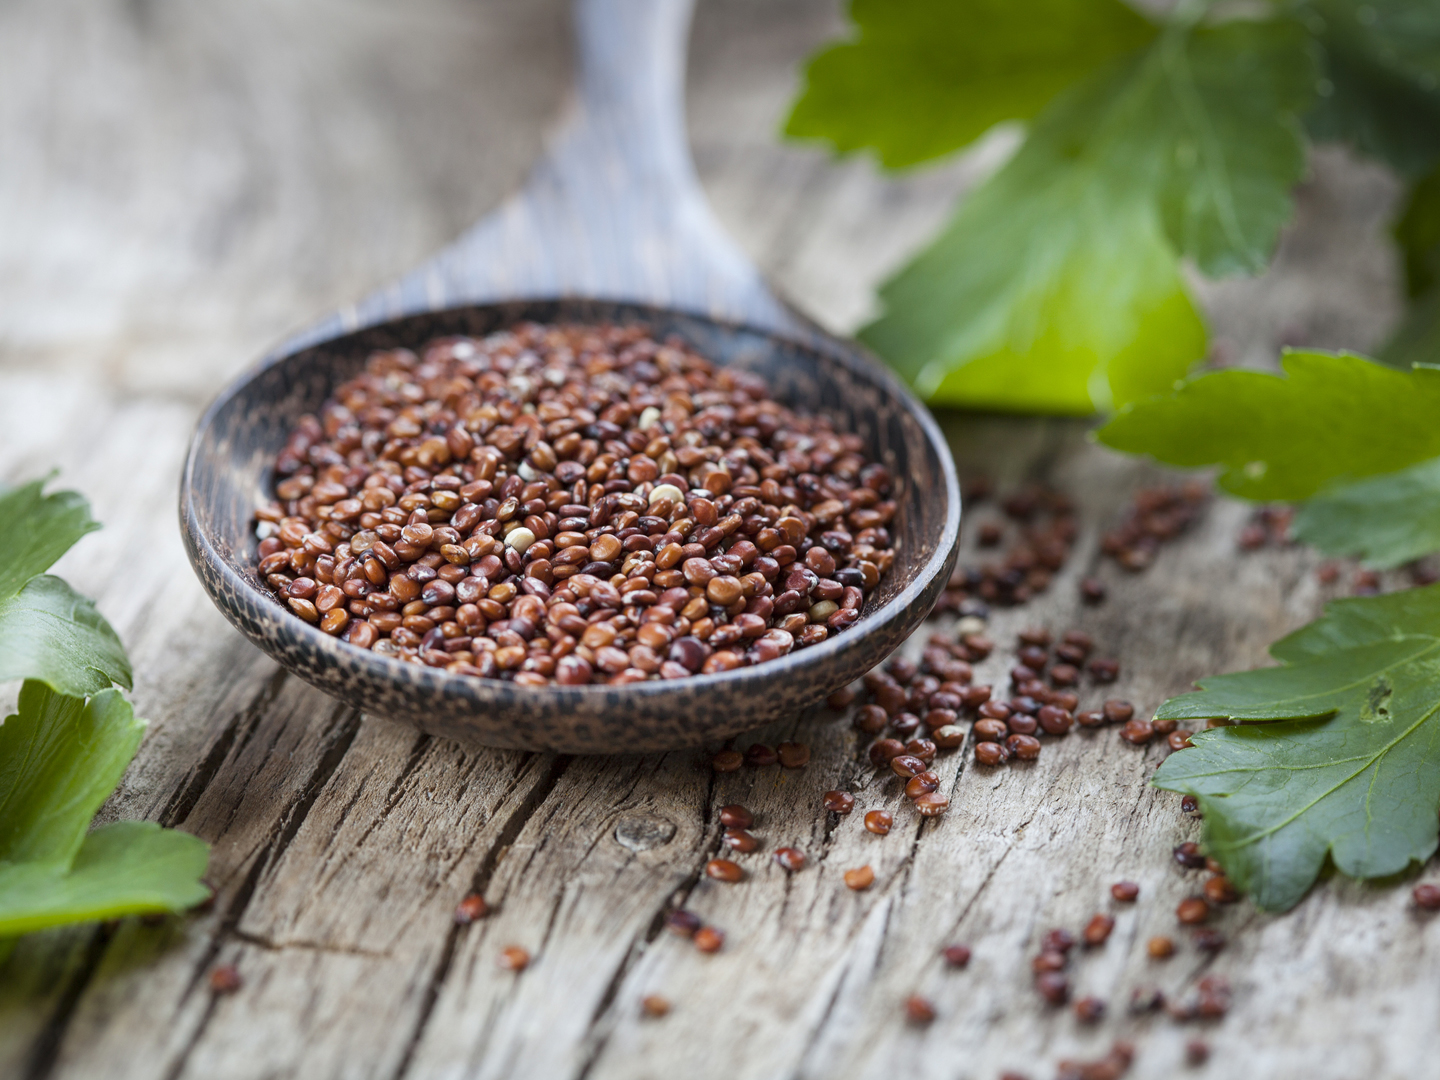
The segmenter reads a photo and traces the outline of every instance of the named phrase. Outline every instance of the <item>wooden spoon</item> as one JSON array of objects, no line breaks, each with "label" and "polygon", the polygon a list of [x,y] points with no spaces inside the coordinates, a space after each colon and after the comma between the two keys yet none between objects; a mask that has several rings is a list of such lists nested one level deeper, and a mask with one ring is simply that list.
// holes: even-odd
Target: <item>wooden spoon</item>
[{"label": "wooden spoon", "polygon": [[[934,421],[897,378],[854,345],[829,336],[779,301],[714,220],[692,170],[683,125],[683,64],[690,0],[578,0],[575,9],[579,74],[566,120],[522,190],[446,249],[405,277],[283,344],[220,395],[198,424],[182,477],[180,508],[187,553],[206,590],[230,621],[290,671],[358,708],[470,743],[569,752],[633,752],[714,743],[813,703],[883,661],[929,614],[953,567],[960,515],[959,491],[949,451]],[[856,625],[822,643],[771,662],[719,674],[628,685],[526,688],[507,681],[460,676],[367,652],[321,632],[281,607],[257,575],[253,512],[269,495],[274,458],[299,417],[318,408],[335,385],[358,372],[372,349],[419,345],[437,335],[490,333],[520,321],[645,322],[658,337],[676,332],[715,362],[742,366],[765,376],[777,398],[801,409],[831,414],[840,430],[855,431],[897,480],[896,558]]]}]

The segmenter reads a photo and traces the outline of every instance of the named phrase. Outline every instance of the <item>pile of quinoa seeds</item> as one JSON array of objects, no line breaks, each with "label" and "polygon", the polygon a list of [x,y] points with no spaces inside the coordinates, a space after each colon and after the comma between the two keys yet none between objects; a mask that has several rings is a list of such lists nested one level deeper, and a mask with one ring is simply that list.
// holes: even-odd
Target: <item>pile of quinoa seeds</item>
[{"label": "pile of quinoa seeds", "polygon": [[858,435],[837,433],[826,418],[796,414],[773,400],[763,380],[746,371],[714,365],[676,338],[657,343],[642,326],[525,324],[487,338],[439,338],[421,349],[378,352],[313,415],[301,419],[275,462],[275,501],[257,510],[260,575],[296,616],[359,648],[456,673],[537,685],[619,684],[719,672],[772,660],[846,630],[860,619],[866,597],[893,563],[891,478],[884,467],[867,459]]}]

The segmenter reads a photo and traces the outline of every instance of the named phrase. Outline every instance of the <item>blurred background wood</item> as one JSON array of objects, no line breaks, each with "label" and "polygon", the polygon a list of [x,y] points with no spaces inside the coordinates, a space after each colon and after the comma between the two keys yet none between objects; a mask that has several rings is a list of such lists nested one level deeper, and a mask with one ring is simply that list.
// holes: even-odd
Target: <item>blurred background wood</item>
[{"label": "blurred background wood", "polygon": [[[822,713],[756,734],[813,746],[808,769],[711,776],[704,753],[589,760],[459,749],[345,709],[284,674],[239,638],[205,600],[184,562],[174,520],[175,479],[197,412],[227,380],[277,340],[406,272],[500,203],[525,177],[565,100],[570,72],[568,11],[558,0],[252,1],[10,0],[0,15],[0,479],[15,481],[58,467],[104,522],[57,570],[98,601],[130,647],[148,739],[104,815],[154,817],[210,840],[217,907],[201,917],[31,935],[0,971],[0,1075],[23,1077],[736,1077],[1051,1074],[1059,1057],[1097,1055],[1117,1036],[1137,1041],[1136,1076],[1173,1076],[1196,1033],[1215,1049],[1201,1076],[1424,1076],[1440,1050],[1439,928],[1412,917],[1407,892],[1329,881],[1287,917],[1260,916],[1241,904],[1218,921],[1231,944],[1211,962],[1186,945],[1169,965],[1145,959],[1145,938],[1174,931],[1173,905],[1196,886],[1168,858],[1171,845],[1194,834],[1174,798],[1145,786],[1159,749],[1138,752],[1107,733],[1049,743],[1036,766],[987,775],[942,758],[952,813],[920,828],[906,816],[888,839],[863,832],[858,812],[831,829],[818,809],[821,791],[850,785],[862,807],[897,802],[892,786],[872,776],[853,731]],[[844,26],[832,0],[701,0],[692,30],[687,109],[697,170],[721,225],[784,295],[827,327],[845,333],[866,319],[874,284],[933,232],[957,197],[1014,144],[1002,131],[965,158],[898,177],[776,140],[801,57]],[[1027,624],[1081,625],[1126,665],[1116,692],[1148,710],[1199,674],[1261,663],[1268,640],[1316,615],[1324,598],[1305,551],[1234,552],[1244,507],[1220,503],[1144,575],[1121,578],[1098,562],[1097,538],[1155,471],[1090,447],[1077,423],[947,415],[961,469],[1007,485],[1051,481],[1078,499],[1083,531],[1071,562],[1042,600],[993,620],[999,642]],[[1271,363],[1279,344],[1373,348],[1398,314],[1398,270],[1383,233],[1398,189],[1382,171],[1329,149],[1318,154],[1275,268],[1261,280],[1203,284],[1221,362]],[[1143,884],[1108,945],[1078,965],[1077,988],[1109,999],[1111,1018],[1093,1030],[1038,1003],[1027,966],[1041,932],[1110,908],[1107,886],[1122,875]],[[1125,1014],[1131,988],[1152,982],[1178,993],[1212,970],[1235,984],[1236,1008],[1205,1031]],[[739,887],[700,878],[719,837],[714,809],[733,800],[751,805],[764,846]],[[724,952],[706,957],[659,929],[660,914],[677,898],[729,933]],[[499,910],[468,929],[452,925],[455,902],[478,886]],[[924,1031],[904,1026],[900,1005],[914,991],[931,997],[941,1019]],[[211,998],[205,980],[215,963],[237,963],[246,984],[234,997]],[[1095,568],[1112,582],[1107,605],[1080,610],[1074,585]],[[812,867],[788,878],[767,856],[786,842],[809,852]],[[536,960],[521,976],[499,971],[494,958],[509,943],[528,947]],[[966,972],[944,971],[937,950],[958,939],[976,950]],[[839,874],[867,862],[878,874],[870,892],[850,894]],[[674,1004],[664,1020],[642,1020],[638,1001],[653,993]],[[980,673],[995,679],[1009,666],[1003,649]]]}]

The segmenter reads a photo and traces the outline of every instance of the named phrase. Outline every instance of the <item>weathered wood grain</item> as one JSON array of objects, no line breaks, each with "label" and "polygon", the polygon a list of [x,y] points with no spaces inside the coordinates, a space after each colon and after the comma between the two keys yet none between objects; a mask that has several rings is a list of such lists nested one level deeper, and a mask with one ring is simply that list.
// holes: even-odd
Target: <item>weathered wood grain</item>
[{"label": "weathered wood grain", "polygon": [[[1188,943],[1165,965],[1144,958],[1146,937],[1175,931],[1173,905],[1195,886],[1168,856],[1196,827],[1144,782],[1159,757],[1100,731],[1048,743],[1038,763],[993,774],[942,756],[951,814],[923,825],[902,808],[888,838],[861,829],[860,809],[899,803],[893,780],[875,777],[852,730],[822,712],[755,735],[810,743],[810,766],[712,776],[702,753],[578,760],[458,749],[352,713],[281,673],[225,626],[186,570],[174,522],[175,480],[193,419],[209,395],[272,340],[405,271],[496,205],[524,175],[563,99],[568,52],[562,4],[428,0],[416,6],[131,3],[14,3],[0,13],[0,215],[0,478],[22,479],[58,466],[106,524],[58,567],[116,623],[132,653],[148,739],[105,815],[152,817],[212,841],[215,910],[192,918],[32,935],[0,970],[0,1075],[46,1080],[73,1077],[869,1077],[905,1072],[990,1079],[1007,1067],[1046,1077],[1061,1056],[1096,1053],[1119,1035],[1140,1047],[1133,1076],[1175,1076],[1191,1028],[1124,1014],[1130,988],[1145,982],[1182,992],[1203,970],[1226,973],[1237,989],[1232,1015],[1204,1031],[1216,1054],[1195,1076],[1408,1077],[1428,1075],[1440,1046],[1439,928],[1412,915],[1404,891],[1329,881],[1289,916],[1260,916],[1241,904],[1218,919],[1231,944],[1207,964]],[[722,224],[786,295],[833,329],[863,321],[873,284],[946,216],[951,201],[1006,151],[1003,133],[972,157],[898,178],[773,141],[799,58],[840,26],[832,3],[702,2],[693,33],[688,112],[700,178]],[[1093,448],[1074,422],[948,417],[958,461],[1007,485],[1046,480],[1072,493],[1083,530],[1070,564],[1043,598],[992,623],[1007,648],[1020,625],[1082,626],[1126,665],[1115,693],[1149,709],[1200,674],[1259,663],[1266,643],[1319,611],[1313,556],[1294,549],[1236,557],[1233,539],[1246,510],[1222,502],[1139,577],[1097,562],[1097,538],[1154,470]],[[1206,286],[1226,357],[1262,363],[1282,340],[1334,347],[1374,345],[1396,312],[1394,262],[1379,233],[1396,187],[1379,171],[1322,153],[1274,271],[1261,281]],[[1108,884],[1124,875],[1144,888],[1107,945],[1077,962],[1077,988],[1109,998],[1112,1018],[1093,1032],[1037,1003],[1027,967],[1040,933],[1110,908]],[[733,887],[700,876],[719,839],[716,808],[734,800],[752,806],[764,844]],[[679,902],[728,931],[725,951],[708,957],[659,928],[663,911]],[[205,976],[219,962],[236,962],[247,981],[239,995],[213,1000]],[[934,1000],[941,1019],[923,1032],[902,1023],[901,1002],[916,991]],[[835,785],[857,792],[857,813],[833,823],[819,812],[819,793]],[[474,887],[497,907],[489,920],[456,928],[451,910]],[[1080,609],[1074,583],[1092,570],[1112,583],[1105,606]],[[769,859],[782,843],[806,850],[812,865],[789,876]],[[937,950],[955,940],[976,950],[968,970],[946,971]],[[496,968],[499,949],[524,945],[535,961],[519,975]],[[877,873],[869,892],[850,893],[839,874],[867,862]],[[664,1020],[641,1017],[647,993],[673,1002]],[[967,558],[976,523],[995,512],[981,504],[966,522]],[[1010,662],[1003,649],[979,673],[995,679]]]}]

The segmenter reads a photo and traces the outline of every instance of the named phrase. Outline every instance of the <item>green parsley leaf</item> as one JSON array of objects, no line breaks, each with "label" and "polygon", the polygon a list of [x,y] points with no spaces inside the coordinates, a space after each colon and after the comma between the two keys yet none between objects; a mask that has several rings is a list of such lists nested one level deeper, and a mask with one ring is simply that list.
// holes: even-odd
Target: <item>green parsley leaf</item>
[{"label": "green parsley leaf", "polygon": [[947,0],[853,0],[849,13],[857,31],[856,39],[823,49],[807,65],[805,86],[784,128],[789,137],[827,139],[840,153],[873,147],[885,167],[900,168],[949,153],[968,144],[998,122],[1033,117],[1061,91],[1153,38],[1157,28],[1118,0],[1042,0],[1022,6],[1005,0],[971,0],[963,5]]},{"label": "green parsley leaf", "polygon": [[1149,455],[1165,463],[1186,467],[1220,464],[1219,485],[1234,494],[1252,500],[1302,500],[1330,485],[1394,471],[1440,455],[1440,426],[1433,421],[1440,406],[1440,369],[1397,370],[1353,354],[1289,351],[1281,358],[1285,376],[1253,371],[1229,370],[1198,375],[1170,394],[1129,405],[1096,434],[1100,442],[1123,452]]},{"label": "green parsley leaf", "polygon": [[0,727],[0,863],[45,863],[67,868],[80,848],[93,817],[120,780],[140,743],[145,726],[116,690],[103,691],[88,701],[56,693],[41,681],[24,682],[16,710]]},{"label": "green parsley leaf", "polygon": [[53,925],[143,912],[181,910],[203,901],[208,890],[199,880],[206,867],[208,847],[199,839],[145,822],[117,822],[86,835],[94,815],[119,782],[139,746],[145,726],[117,690],[105,690],[87,701],[55,692],[41,681],[27,680],[22,687],[16,712],[0,726],[0,939]]},{"label": "green parsley leaf", "polygon": [[0,680],[32,677],[44,680],[62,692],[77,696],[92,694],[109,687],[113,682],[129,688],[133,679],[129,662],[118,636],[88,598],[78,595],[64,580],[47,574],[32,579],[17,595],[0,601]]},{"label": "green parsley leaf", "polygon": [[124,821],[104,826],[87,836],[69,870],[45,863],[0,864],[0,936],[11,936],[66,923],[114,918],[124,915],[185,910],[204,901],[210,892],[200,880],[208,863],[208,846],[195,836],[162,828],[154,822]]},{"label": "green parsley leaf", "polygon": [[1293,7],[1319,43],[1323,59],[1323,91],[1306,121],[1315,139],[1346,141],[1408,175],[1420,175],[1440,161],[1440,7],[1428,0],[1303,0]]},{"label": "green parsley leaf", "polygon": [[1299,506],[1291,528],[1297,538],[1328,554],[1359,557],[1372,567],[1386,569],[1398,566],[1440,549],[1440,459],[1433,459],[1402,470],[1362,480],[1316,496]]},{"label": "green parsley leaf", "polygon": [[35,481],[18,488],[0,491],[0,597],[12,597],[32,578],[44,572],[84,535],[100,528],[100,524],[91,519],[88,504],[82,496],[72,490],[43,495],[44,481]]},{"label": "green parsley leaf", "polygon": [[885,314],[859,334],[932,401],[1004,409],[1083,413],[1163,392],[1204,353],[1204,332],[1179,275],[1177,254],[1190,255],[1209,274],[1262,268],[1290,208],[1289,189],[1302,173],[1305,155],[1296,117],[1307,101],[1314,78],[1304,33],[1294,23],[1270,20],[1166,31],[1154,44],[1086,81],[1048,106],[1015,158],[963,203],[946,232],[880,290]]},{"label": "green parsley leaf", "polygon": [[119,637],[90,601],[74,592],[63,580],[42,573],[83,535],[100,527],[90,517],[87,502],[73,491],[42,495],[43,482],[39,481],[0,494],[0,680],[40,678],[61,692],[81,697],[108,688],[113,682],[130,688],[132,673]]},{"label": "green parsley leaf", "polygon": [[1251,892],[1260,908],[1285,910],[1300,900],[1318,875],[1328,853],[1341,873],[1358,878],[1383,877],[1425,860],[1436,850],[1440,783],[1440,690],[1440,585],[1381,596],[1335,601],[1321,618],[1270,648],[1280,666],[1200,680],[1201,690],[1166,701],[1156,716],[1179,719],[1223,718],[1271,723],[1210,729],[1191,736],[1195,746],[1169,756],[1154,776],[1155,786],[1196,796],[1203,814],[1205,847],[1238,886]]}]

